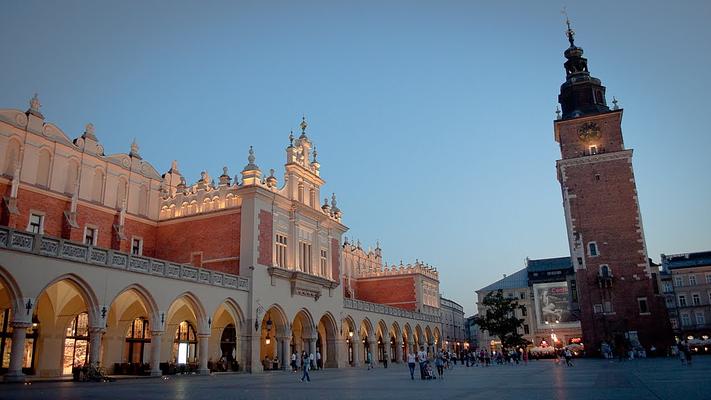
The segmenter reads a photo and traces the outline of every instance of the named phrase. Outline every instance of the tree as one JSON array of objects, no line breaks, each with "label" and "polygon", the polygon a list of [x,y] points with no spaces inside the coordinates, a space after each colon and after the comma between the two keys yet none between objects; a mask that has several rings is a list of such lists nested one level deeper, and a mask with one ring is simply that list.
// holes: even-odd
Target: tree
[{"label": "tree", "polygon": [[530,344],[522,335],[518,333],[518,329],[522,326],[524,319],[517,318],[515,314],[515,309],[524,309],[524,305],[519,305],[516,299],[512,297],[504,297],[503,290],[500,289],[496,292],[489,292],[481,302],[487,308],[484,316],[479,315],[475,316],[475,322],[479,325],[481,329],[489,332],[489,335],[499,337],[503,347],[511,347]]}]

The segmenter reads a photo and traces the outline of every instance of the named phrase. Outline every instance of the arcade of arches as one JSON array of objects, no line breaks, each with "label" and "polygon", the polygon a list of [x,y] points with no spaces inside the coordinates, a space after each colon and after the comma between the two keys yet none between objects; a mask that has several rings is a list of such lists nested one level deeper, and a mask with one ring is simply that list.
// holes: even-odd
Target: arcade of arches
[{"label": "arcade of arches", "polygon": [[[330,310],[317,315],[309,308],[300,309],[290,316],[278,305],[273,305],[261,313],[257,324],[248,324],[237,302],[230,299],[224,301],[209,313],[200,298],[189,292],[176,295],[163,312],[148,290],[137,284],[130,284],[102,306],[91,286],[75,275],[63,275],[44,286],[36,298],[27,300],[18,294],[20,290],[8,273],[0,268],[0,353],[2,357],[1,372],[9,379],[26,376],[49,377],[70,375],[87,364],[98,363],[114,374],[137,375],[157,375],[183,372],[236,371],[256,371],[255,364],[262,370],[289,369],[292,354],[304,352],[315,355],[315,363],[324,368],[333,368],[363,365],[369,350],[378,361],[400,362],[406,360],[406,353],[422,346],[431,352],[438,343],[439,328],[422,325],[408,321],[377,319],[362,315],[355,317],[338,310],[339,319]],[[250,341],[257,345],[259,361],[250,363]],[[254,336],[252,329],[260,333]]]}]

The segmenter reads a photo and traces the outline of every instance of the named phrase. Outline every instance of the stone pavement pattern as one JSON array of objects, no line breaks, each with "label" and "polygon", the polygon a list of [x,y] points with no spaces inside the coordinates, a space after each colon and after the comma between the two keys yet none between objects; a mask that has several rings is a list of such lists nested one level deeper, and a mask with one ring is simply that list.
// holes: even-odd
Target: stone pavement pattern
[{"label": "stone pavement pattern", "polygon": [[240,374],[204,376],[176,376],[165,379],[129,379],[105,383],[38,382],[28,385],[0,384],[0,399],[90,399],[94,400],[111,399],[309,399],[445,399],[577,399],[673,399],[678,400],[711,399],[711,357],[695,357],[693,367],[681,367],[677,359],[654,359],[627,361],[620,363],[603,360],[576,360],[575,367],[557,366],[550,360],[533,361],[527,366],[495,366],[487,368],[459,367],[445,372],[445,379],[433,381],[411,381],[406,367],[399,365],[368,371],[364,369],[339,369],[312,372],[312,383],[300,383],[296,373],[276,372],[257,375]]}]

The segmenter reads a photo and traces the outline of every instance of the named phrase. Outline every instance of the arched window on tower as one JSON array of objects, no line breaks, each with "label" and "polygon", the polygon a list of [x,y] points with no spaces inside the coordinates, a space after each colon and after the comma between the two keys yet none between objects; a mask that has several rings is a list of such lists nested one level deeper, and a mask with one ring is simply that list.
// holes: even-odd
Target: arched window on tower
[{"label": "arched window on tower", "polygon": [[596,242],[589,242],[588,245],[588,255],[591,257],[595,257],[599,255],[598,248]]},{"label": "arched window on tower", "polygon": [[51,161],[51,155],[49,151],[45,149],[41,149],[39,153],[37,172],[36,180],[36,184],[45,188],[49,186],[50,171]]}]

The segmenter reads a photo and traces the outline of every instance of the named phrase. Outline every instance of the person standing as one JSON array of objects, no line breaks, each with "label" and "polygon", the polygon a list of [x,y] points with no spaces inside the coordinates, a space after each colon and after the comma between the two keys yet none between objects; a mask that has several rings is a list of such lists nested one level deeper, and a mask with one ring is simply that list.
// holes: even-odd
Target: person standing
[{"label": "person standing", "polygon": [[436,355],[435,362],[435,364],[439,378],[443,380],[444,366],[444,357],[442,353],[441,352]]},{"label": "person standing", "polygon": [[317,348],[316,355],[316,369],[319,370],[323,369],[321,353]]},{"label": "person standing", "polygon": [[309,355],[304,351],[302,354],[302,367],[303,373],[301,379],[300,379],[302,383],[305,378],[309,383],[310,381],[309,371],[310,367],[310,362]]},{"label": "person standing", "polygon": [[567,347],[564,351],[564,355],[565,361],[567,366],[572,367],[573,365],[571,361],[572,359],[572,353],[570,349],[568,348]]},{"label": "person standing", "polygon": [[411,380],[414,380],[414,373],[416,362],[416,355],[412,352],[408,352],[407,357],[408,366],[410,371]]},{"label": "person standing", "polygon": [[370,350],[368,350],[366,356],[366,363],[368,366],[367,370],[368,369],[369,370],[374,368],[373,363],[372,354]]},{"label": "person standing", "polygon": [[427,354],[424,350],[424,346],[421,346],[419,351],[417,357],[419,364],[421,376],[421,379],[424,380],[426,379],[425,368],[427,361]]},{"label": "person standing", "polygon": [[290,365],[293,373],[294,372],[297,370],[297,355],[295,351],[291,354],[291,361]]},{"label": "person standing", "polygon": [[383,353],[383,360],[384,368],[387,368],[388,366],[388,354],[385,350]]}]

